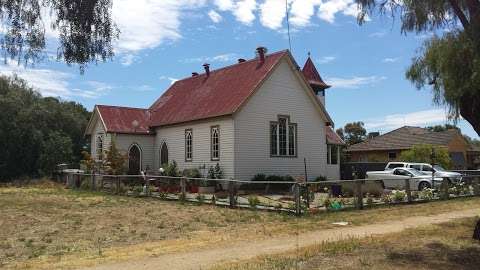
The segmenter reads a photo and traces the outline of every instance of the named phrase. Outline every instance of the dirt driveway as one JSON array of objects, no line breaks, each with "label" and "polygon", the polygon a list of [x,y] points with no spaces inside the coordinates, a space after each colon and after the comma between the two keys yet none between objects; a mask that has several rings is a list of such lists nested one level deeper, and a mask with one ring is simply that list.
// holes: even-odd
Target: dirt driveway
[{"label": "dirt driveway", "polygon": [[382,234],[399,232],[405,229],[440,223],[447,222],[453,219],[477,216],[480,215],[480,209],[470,209],[468,210],[458,211],[430,216],[420,216],[408,218],[401,220],[352,227],[348,226],[340,226],[335,229],[330,229],[305,233],[295,236],[291,236],[273,237],[267,240],[243,242],[235,242],[228,246],[217,247],[203,250],[162,255],[157,257],[145,258],[137,260],[111,264],[101,265],[89,268],[84,268],[84,270],[128,270],[132,269],[155,270],[159,270],[166,269],[170,270],[179,269],[207,269],[212,266],[219,263],[250,259],[260,255],[267,255],[290,251],[295,252],[296,248],[308,246],[328,241],[336,241],[352,237],[356,238]]}]

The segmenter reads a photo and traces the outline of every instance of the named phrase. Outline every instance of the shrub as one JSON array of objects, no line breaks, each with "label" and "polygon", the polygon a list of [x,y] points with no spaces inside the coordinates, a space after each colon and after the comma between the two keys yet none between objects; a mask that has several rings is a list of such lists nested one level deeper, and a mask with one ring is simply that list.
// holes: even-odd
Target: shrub
[{"label": "shrub", "polygon": [[192,168],[188,169],[184,169],[182,172],[182,176],[189,178],[202,178],[202,174],[201,174],[199,169],[195,168]]},{"label": "shrub", "polygon": [[315,181],[317,182],[326,181],[327,181],[327,178],[324,176],[320,176],[316,177]]},{"label": "shrub", "polygon": [[163,174],[167,176],[175,177],[179,176],[179,172],[177,163],[174,159],[171,163],[165,165],[163,169],[164,169],[164,173]]},{"label": "shrub", "polygon": [[202,194],[198,194],[196,197],[197,203],[201,205],[202,204],[205,202],[205,196]]},{"label": "shrub", "polygon": [[223,171],[220,166],[219,163],[217,163],[214,168],[214,173],[215,179],[223,179]]},{"label": "shrub", "polygon": [[395,202],[402,202],[404,201],[406,196],[406,192],[403,190],[393,190],[392,193],[392,197]]},{"label": "shrub", "polygon": [[427,188],[419,192],[419,195],[420,199],[427,200],[432,200],[434,197],[434,189],[430,188]]},{"label": "shrub", "polygon": [[383,194],[381,198],[382,202],[385,202],[383,203],[388,204],[392,202],[393,200],[392,201],[392,196],[389,194]]},{"label": "shrub", "polygon": [[249,205],[252,209],[256,209],[258,205],[260,202],[257,196],[252,195],[248,197],[248,201]]},{"label": "shrub", "polygon": [[257,174],[250,180],[253,181],[266,181],[267,178],[265,174]]}]

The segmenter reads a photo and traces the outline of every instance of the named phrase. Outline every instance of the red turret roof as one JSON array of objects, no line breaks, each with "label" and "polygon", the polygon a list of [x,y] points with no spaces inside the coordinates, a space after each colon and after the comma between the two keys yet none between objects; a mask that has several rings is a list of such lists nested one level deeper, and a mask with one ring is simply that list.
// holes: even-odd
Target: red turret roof
[{"label": "red turret roof", "polygon": [[322,79],[310,57],[308,57],[308,58],[302,70],[302,71],[304,75],[307,80],[311,85],[319,87],[323,89],[326,89],[332,86],[326,84]]}]

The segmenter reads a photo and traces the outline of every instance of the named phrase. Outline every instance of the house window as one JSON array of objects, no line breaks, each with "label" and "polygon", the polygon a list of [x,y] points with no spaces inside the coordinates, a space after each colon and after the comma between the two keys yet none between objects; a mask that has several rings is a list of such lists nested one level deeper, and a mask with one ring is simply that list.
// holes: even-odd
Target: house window
[{"label": "house window", "polygon": [[96,159],[98,160],[102,160],[103,158],[103,143],[104,137],[103,139],[103,134],[98,134],[96,138]]},{"label": "house window", "polygon": [[389,152],[388,155],[389,160],[395,160],[397,157],[397,153],[395,152]]},{"label": "house window", "polygon": [[291,123],[288,116],[279,116],[278,121],[270,123],[270,152],[271,156],[280,157],[297,157],[297,126],[295,123]]},{"label": "house window", "polygon": [[338,146],[336,145],[331,145],[330,150],[331,148],[331,164],[335,165],[338,164]]},{"label": "house window", "polygon": [[219,144],[219,136],[220,136],[219,132],[219,128],[218,126],[214,126],[212,127],[211,128],[211,160],[218,160],[220,159]]},{"label": "house window", "polygon": [[335,165],[339,163],[338,160],[339,154],[339,147],[340,146],[328,144],[330,145],[327,145],[327,164],[330,164]]},{"label": "house window", "polygon": [[185,130],[185,160],[188,161],[192,161],[193,157],[193,150],[192,129],[189,129]]}]

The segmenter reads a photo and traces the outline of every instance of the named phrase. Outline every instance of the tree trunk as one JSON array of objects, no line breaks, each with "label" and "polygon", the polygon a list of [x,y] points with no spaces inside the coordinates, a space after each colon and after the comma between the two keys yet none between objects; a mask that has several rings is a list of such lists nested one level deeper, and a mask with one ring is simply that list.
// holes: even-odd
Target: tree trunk
[{"label": "tree trunk", "polygon": [[465,93],[460,100],[460,114],[464,119],[470,123],[480,137],[480,89],[476,94],[471,94]]},{"label": "tree trunk", "polygon": [[473,239],[480,240],[480,219],[479,219],[474,230],[473,237]]}]

